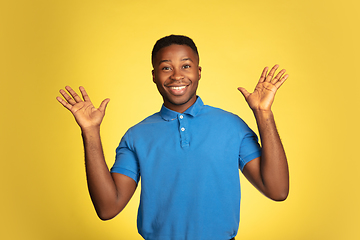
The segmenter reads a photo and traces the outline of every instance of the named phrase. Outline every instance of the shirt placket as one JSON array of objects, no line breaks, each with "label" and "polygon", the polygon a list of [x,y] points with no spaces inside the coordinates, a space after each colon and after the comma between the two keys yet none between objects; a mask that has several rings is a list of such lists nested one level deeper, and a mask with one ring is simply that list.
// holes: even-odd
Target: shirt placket
[{"label": "shirt placket", "polygon": [[181,141],[181,147],[189,147],[188,134],[188,123],[185,115],[183,114],[178,114],[178,119],[177,117],[179,124],[180,139]]}]

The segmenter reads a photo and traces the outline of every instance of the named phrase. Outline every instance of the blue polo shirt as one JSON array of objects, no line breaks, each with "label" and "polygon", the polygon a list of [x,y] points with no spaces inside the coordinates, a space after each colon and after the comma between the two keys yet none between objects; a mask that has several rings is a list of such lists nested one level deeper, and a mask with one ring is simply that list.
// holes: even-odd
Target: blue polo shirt
[{"label": "blue polo shirt", "polygon": [[239,227],[240,197],[239,167],[242,170],[246,163],[261,155],[261,151],[256,134],[238,116],[220,109],[209,106],[203,104],[199,96],[196,102],[183,113],[179,113],[162,106],[161,111],[150,116],[129,129],[123,137],[116,151],[116,160],[111,171],[129,176],[137,182],[141,179],[141,194],[137,220],[139,233],[147,240],[226,240],[235,236]]}]

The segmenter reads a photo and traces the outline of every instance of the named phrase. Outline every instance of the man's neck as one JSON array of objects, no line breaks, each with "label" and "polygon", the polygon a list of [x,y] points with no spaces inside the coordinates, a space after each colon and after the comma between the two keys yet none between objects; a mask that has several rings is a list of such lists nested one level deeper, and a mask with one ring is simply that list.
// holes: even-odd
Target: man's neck
[{"label": "man's neck", "polygon": [[171,110],[176,112],[183,113],[194,104],[195,104],[196,100],[197,100],[197,96],[193,97],[195,98],[192,98],[187,102],[183,104],[179,105],[177,105],[167,101],[164,101],[164,106]]}]

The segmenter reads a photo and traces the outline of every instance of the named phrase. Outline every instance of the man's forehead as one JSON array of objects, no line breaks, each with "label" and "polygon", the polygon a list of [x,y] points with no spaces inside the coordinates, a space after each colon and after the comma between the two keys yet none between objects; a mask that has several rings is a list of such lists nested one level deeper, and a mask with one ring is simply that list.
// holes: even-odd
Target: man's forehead
[{"label": "man's forehead", "polygon": [[198,56],[197,55],[192,48],[186,45],[183,45],[173,44],[171,45],[160,49],[156,55],[155,62],[160,62],[158,63],[164,62],[171,61],[171,58],[178,58],[182,60],[183,61],[189,60],[193,62],[197,61],[198,60]]}]

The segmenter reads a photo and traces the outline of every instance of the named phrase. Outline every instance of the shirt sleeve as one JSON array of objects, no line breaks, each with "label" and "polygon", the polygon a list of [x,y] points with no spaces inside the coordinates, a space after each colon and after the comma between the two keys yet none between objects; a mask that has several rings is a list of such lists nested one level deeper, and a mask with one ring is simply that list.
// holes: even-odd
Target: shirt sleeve
[{"label": "shirt sleeve", "polygon": [[119,145],[116,150],[116,155],[115,162],[110,171],[111,172],[119,173],[127,176],[131,178],[137,183],[139,182],[140,176],[139,163],[135,153],[130,147],[129,136],[130,135],[129,130],[123,137],[121,140]]},{"label": "shirt sleeve", "polygon": [[239,166],[241,170],[242,172],[244,167],[248,162],[249,162],[254,159],[261,156],[261,149],[260,144],[259,144],[257,135],[246,125],[245,133],[243,136],[240,147],[239,158]]}]

